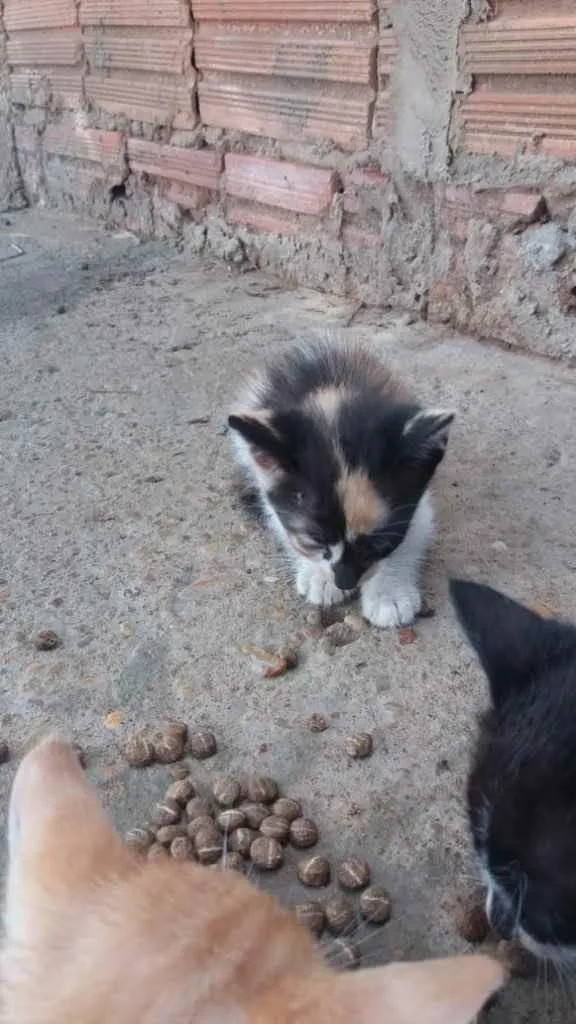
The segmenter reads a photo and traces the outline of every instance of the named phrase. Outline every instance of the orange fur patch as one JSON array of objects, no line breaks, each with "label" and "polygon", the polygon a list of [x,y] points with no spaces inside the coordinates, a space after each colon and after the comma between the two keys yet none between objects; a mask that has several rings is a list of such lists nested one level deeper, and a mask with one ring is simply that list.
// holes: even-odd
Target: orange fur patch
[{"label": "orange fur patch", "polygon": [[361,469],[351,472],[345,472],[338,483],[337,487],[344,512],[348,531],[357,534],[370,534],[382,520],[385,514],[385,507],[381,497],[367,475]]}]

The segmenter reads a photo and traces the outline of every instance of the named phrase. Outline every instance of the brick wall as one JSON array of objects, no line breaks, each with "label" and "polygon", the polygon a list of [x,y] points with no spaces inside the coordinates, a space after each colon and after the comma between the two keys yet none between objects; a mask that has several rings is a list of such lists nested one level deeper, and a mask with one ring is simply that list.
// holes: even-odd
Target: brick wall
[{"label": "brick wall", "polygon": [[4,73],[0,81],[10,108],[18,167],[29,201],[72,206],[139,233],[176,236],[199,251],[205,246],[236,262],[247,260],[314,286],[350,295],[360,303],[399,306],[423,316],[543,352],[576,358],[573,326],[576,307],[576,0],[308,0],[3,0]]}]

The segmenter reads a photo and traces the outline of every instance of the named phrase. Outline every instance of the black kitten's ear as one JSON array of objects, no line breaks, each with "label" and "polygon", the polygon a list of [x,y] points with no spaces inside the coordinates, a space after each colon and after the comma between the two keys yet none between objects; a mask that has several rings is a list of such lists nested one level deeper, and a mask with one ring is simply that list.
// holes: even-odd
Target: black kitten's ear
[{"label": "black kitten's ear", "polygon": [[547,666],[552,667],[569,651],[576,653],[576,631],[570,626],[556,620],[545,620],[528,608],[487,586],[461,580],[451,580],[449,585],[451,598],[461,625],[478,656],[489,681],[493,705],[500,706],[512,692],[518,692],[529,683]]},{"label": "black kitten's ear", "polygon": [[407,422],[403,431],[406,453],[411,460],[436,465],[441,461],[445,453],[449,437],[450,427],[454,419],[455,413],[448,410],[429,409],[420,411]]},{"label": "black kitten's ear", "polygon": [[228,419],[228,424],[230,428],[238,433],[249,445],[252,457],[259,468],[269,473],[288,468],[289,457],[284,443],[271,424],[269,414],[264,410],[248,414],[230,415]]}]

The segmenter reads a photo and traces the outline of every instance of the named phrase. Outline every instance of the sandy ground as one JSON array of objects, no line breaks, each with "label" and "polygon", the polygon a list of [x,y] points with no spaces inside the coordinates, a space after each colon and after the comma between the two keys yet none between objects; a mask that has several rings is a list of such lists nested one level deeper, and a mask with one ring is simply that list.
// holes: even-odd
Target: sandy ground
[{"label": "sandy ground", "polygon": [[[120,827],[143,822],[166,781],[166,769],[130,770],[122,760],[122,742],[133,726],[173,715],[215,728],[220,754],[196,772],[199,780],[228,769],[272,774],[288,794],[301,797],[321,827],[323,847],[332,855],[362,851],[394,897],[394,921],[363,941],[366,964],[462,949],[451,918],[454,899],[473,871],[463,805],[465,774],[477,714],[487,701],[484,681],[456,627],[446,596],[446,574],[461,574],[500,585],[514,595],[576,617],[576,556],[572,537],[576,482],[573,428],[576,385],[574,370],[361,311],[349,327],[349,304],[177,252],[161,242],[142,246],[130,235],[113,236],[61,215],[26,213],[0,221],[0,460],[0,617],[3,639],[0,684],[2,734],[11,744],[14,759],[0,770],[2,824],[15,763],[25,746],[46,724],[66,727],[88,752],[88,766]],[[233,491],[229,442],[223,424],[240,375],[264,354],[329,328],[372,342],[428,402],[458,410],[449,453],[438,477],[439,537],[426,574],[426,594],[437,615],[418,624],[416,643],[402,646],[398,634],[368,630],[330,656],[317,636],[306,636],[300,668],[279,680],[264,680],[256,664],[238,650],[244,643],[272,646],[310,625],[271,541],[246,517]],[[519,982],[487,1016],[492,1023],[574,1020],[574,1005],[561,988]],[[344,737],[356,728],[374,732],[376,753],[366,762],[349,762],[343,751]],[[267,884],[286,902],[303,899],[291,862]],[[37,629],[55,628],[64,644],[55,652],[37,653],[31,641]],[[302,724],[313,711],[328,716],[330,729],[312,734]]]}]

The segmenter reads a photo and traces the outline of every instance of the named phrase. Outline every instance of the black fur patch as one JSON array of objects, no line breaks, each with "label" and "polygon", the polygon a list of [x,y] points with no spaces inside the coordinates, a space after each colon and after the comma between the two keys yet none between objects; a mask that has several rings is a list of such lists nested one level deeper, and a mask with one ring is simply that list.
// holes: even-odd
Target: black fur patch
[{"label": "black fur patch", "polygon": [[576,948],[576,628],[556,620],[547,620],[488,587],[457,581],[451,583],[451,595],[461,623],[480,658],[490,684],[493,707],[482,721],[468,781],[469,816],[476,849],[495,882],[493,922],[505,936],[516,932],[519,926],[542,946]]}]

